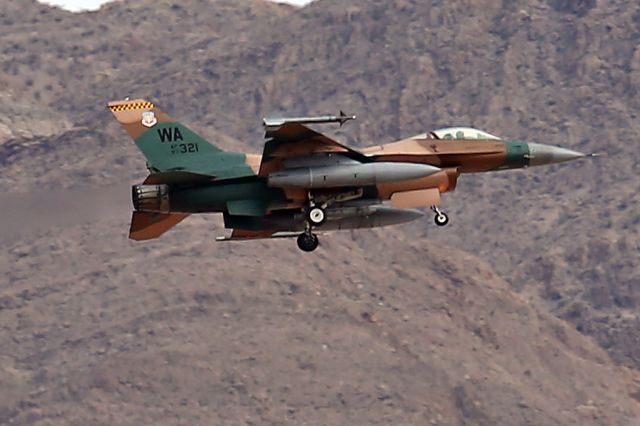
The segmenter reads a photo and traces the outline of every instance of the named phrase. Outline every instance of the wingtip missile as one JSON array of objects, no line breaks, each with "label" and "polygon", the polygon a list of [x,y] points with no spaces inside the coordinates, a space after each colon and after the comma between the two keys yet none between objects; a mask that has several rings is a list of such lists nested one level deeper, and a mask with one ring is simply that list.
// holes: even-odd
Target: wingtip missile
[{"label": "wingtip missile", "polygon": [[308,116],[306,117],[269,117],[263,118],[263,126],[268,129],[275,128],[289,123],[306,124],[318,124],[337,123],[341,126],[348,121],[357,119],[355,115],[349,115],[340,109],[339,115]]},{"label": "wingtip missile", "polygon": [[340,110],[339,116],[340,120],[339,122],[341,128],[345,122],[346,123],[347,121],[354,120],[357,118],[356,115],[350,115],[346,114],[343,110]]}]

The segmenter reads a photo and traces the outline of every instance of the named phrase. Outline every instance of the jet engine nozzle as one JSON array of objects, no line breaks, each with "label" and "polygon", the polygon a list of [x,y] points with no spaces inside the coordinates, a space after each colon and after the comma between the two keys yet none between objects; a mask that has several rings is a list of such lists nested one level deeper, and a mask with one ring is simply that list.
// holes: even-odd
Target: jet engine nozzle
[{"label": "jet engine nozzle", "polygon": [[170,213],[169,189],[168,185],[160,184],[162,185],[136,185],[132,186],[132,200],[134,209],[140,211],[162,213]]}]

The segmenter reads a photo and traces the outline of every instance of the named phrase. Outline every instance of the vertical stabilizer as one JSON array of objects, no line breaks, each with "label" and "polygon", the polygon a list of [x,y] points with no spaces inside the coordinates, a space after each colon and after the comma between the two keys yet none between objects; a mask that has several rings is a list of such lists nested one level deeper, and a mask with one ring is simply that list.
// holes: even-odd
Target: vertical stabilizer
[{"label": "vertical stabilizer", "polygon": [[108,107],[118,121],[135,142],[137,146],[146,158],[148,167],[152,173],[175,171],[186,171],[219,178],[228,178],[249,176],[254,174],[249,166],[245,164],[246,154],[227,152],[210,143],[183,124],[175,120],[152,103],[142,99],[109,102]]}]

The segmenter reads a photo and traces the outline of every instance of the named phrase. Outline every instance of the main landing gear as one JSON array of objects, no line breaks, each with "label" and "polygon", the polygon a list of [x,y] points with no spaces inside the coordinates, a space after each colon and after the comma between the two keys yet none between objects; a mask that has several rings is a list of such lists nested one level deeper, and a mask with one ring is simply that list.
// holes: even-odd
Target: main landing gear
[{"label": "main landing gear", "polygon": [[448,224],[449,220],[448,216],[437,207],[432,205],[431,210],[435,212],[434,221],[436,225],[442,227]]},{"label": "main landing gear", "polygon": [[310,190],[308,193],[308,205],[302,209],[305,216],[306,226],[305,232],[301,233],[296,240],[299,248],[306,252],[314,251],[319,245],[318,237],[312,232],[313,228],[321,226],[326,222],[327,218],[326,209],[332,204],[337,203],[341,203],[361,198],[364,190],[360,189],[330,194],[313,194]]},{"label": "main landing gear", "polygon": [[325,206],[316,205],[314,201],[310,201],[309,205],[305,210],[306,226],[306,230],[297,237],[297,246],[303,251],[308,252],[312,252],[318,247],[319,243],[318,237],[312,232],[313,227],[321,226],[327,220]]}]

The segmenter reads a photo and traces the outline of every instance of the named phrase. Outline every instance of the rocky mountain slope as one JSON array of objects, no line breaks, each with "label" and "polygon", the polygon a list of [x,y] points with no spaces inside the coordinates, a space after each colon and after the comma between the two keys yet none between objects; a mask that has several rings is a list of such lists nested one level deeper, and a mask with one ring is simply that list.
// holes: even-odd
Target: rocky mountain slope
[{"label": "rocky mountain slope", "polygon": [[[77,226],[57,225],[11,244],[0,264],[6,275],[0,300],[2,362],[0,419],[13,424],[286,424],[465,424],[632,425],[640,414],[636,399],[640,378],[637,372],[613,365],[605,352],[568,325],[524,301],[480,259],[450,247],[435,247],[427,241],[404,242],[398,232],[377,231],[354,234],[354,238],[329,238],[317,257],[303,257],[286,241],[214,246],[209,236],[220,231],[218,221],[196,217],[162,241],[140,246],[129,243],[121,233],[107,231],[127,226],[127,216],[112,210],[93,222]],[[403,244],[404,250],[389,250]]]},{"label": "rocky mountain slope", "polygon": [[[640,363],[637,308],[640,300],[637,119],[640,66],[640,6],[626,2],[543,1],[535,2],[354,1],[320,0],[301,10],[261,1],[124,1],[91,13],[70,14],[29,1],[11,0],[0,4],[0,191],[4,192],[0,297],[3,396],[0,419],[22,423],[207,423],[214,417],[222,423],[567,424],[634,424],[638,411],[637,369]],[[609,154],[597,160],[542,169],[464,177],[443,203],[453,220],[447,229],[435,229],[427,220],[398,228],[330,236],[317,257],[304,257],[285,241],[215,245],[219,223],[211,218],[192,218],[159,242],[142,245],[126,242],[128,184],[144,176],[144,161],[104,109],[104,101],[129,95],[148,97],[225,148],[260,151],[260,118],[269,113],[323,113],[341,108],[358,114],[359,120],[329,133],[355,146],[387,141],[449,124],[470,124],[497,134]],[[594,337],[607,354],[578,332]]]}]

